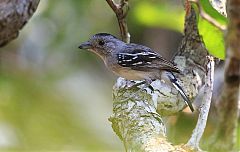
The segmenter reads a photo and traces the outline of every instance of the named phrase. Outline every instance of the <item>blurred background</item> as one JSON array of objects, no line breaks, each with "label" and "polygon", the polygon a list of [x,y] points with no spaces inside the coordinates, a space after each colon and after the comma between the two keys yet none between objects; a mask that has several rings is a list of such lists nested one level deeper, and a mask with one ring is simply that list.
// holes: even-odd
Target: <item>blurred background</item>
[{"label": "blurred background", "polygon": [[[117,77],[107,70],[100,59],[92,53],[77,49],[80,43],[87,40],[91,35],[101,32],[105,32],[110,33],[119,37],[119,29],[115,15],[105,1],[95,0],[41,0],[38,8],[34,15],[20,33],[18,38],[0,50],[0,149],[7,151],[32,151],[36,150],[49,151],[124,151],[124,147],[120,140],[115,134],[108,119],[112,112],[112,88]],[[182,35],[184,16],[184,9],[182,8],[181,1],[174,0],[170,1],[146,0],[130,0],[130,10],[127,18],[132,42],[144,44],[156,50],[159,50],[164,57],[170,59],[176,50],[181,39]],[[171,117],[167,120],[169,128],[168,135],[172,143],[185,143],[189,138],[197,120],[195,114],[194,116],[187,113],[181,113],[180,115]],[[213,130],[210,122],[206,131],[207,136]]]}]

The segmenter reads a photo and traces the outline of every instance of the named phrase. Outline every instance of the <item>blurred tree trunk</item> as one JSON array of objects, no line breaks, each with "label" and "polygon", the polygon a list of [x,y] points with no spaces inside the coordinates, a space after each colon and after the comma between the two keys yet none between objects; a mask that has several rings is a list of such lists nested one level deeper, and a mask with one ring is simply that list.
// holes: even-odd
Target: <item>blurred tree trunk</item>
[{"label": "blurred tree trunk", "polygon": [[239,97],[240,75],[240,18],[240,0],[227,0],[227,12],[229,20],[229,24],[225,41],[226,47],[225,73],[224,78],[224,84],[220,98],[216,106],[218,110],[218,126],[217,130],[215,134],[215,138],[214,143],[212,149],[214,151],[232,151],[236,143],[237,133],[237,127],[238,107]]},{"label": "blurred tree trunk", "polygon": [[0,3],[0,47],[4,46],[5,45],[18,36],[19,32],[22,28],[32,16],[33,14],[36,10],[40,0],[1,0]]}]

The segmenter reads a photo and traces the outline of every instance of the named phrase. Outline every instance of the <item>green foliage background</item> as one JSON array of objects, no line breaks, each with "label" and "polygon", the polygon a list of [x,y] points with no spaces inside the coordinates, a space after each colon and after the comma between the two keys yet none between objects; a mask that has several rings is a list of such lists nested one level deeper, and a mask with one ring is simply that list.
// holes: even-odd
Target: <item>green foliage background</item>
[{"label": "green foliage background", "polygon": [[[203,19],[199,16],[198,24],[199,32],[202,36],[204,42],[210,54],[211,54],[218,58],[223,59],[225,58],[225,54],[224,37],[224,31],[222,31],[207,21]],[[219,13],[213,8],[208,0],[201,0],[200,3],[206,13],[216,20],[216,21],[222,25],[227,25],[227,19]],[[198,12],[197,8],[196,10],[195,8],[196,12]]]},{"label": "green foliage background", "polygon": [[[105,1],[93,0],[41,0],[37,11],[29,22],[20,33],[18,39],[12,42],[5,47],[0,49],[0,147],[1,151],[124,151],[124,146],[111,129],[111,125],[108,119],[112,112],[112,103],[111,98],[112,87],[115,81],[116,77],[106,70],[102,62],[93,54],[78,49],[78,45],[82,42],[88,39],[90,35],[100,32],[104,32],[111,33],[119,37],[119,31],[117,22],[114,14]],[[128,17],[129,28],[132,38],[135,42],[144,44],[146,43],[139,38],[146,29],[162,29],[175,32],[180,35],[183,29],[184,10],[180,1],[134,0],[130,0],[131,8]],[[176,117],[172,117],[168,120],[169,126],[169,134],[170,140],[174,143],[183,143],[187,141],[195,124],[196,119],[189,115],[184,113]],[[210,36],[206,41],[215,42],[218,36],[214,37]],[[213,129],[210,122],[206,132],[210,133]],[[208,24],[203,22],[200,28],[205,29]],[[203,145],[208,145],[205,139]],[[223,57],[221,51],[219,56]],[[162,45],[157,47],[161,49]]]}]

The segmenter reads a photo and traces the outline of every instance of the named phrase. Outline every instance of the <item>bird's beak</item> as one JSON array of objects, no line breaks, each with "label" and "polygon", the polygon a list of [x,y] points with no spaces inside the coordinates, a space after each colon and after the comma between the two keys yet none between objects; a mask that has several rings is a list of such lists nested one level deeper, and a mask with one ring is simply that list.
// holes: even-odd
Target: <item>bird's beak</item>
[{"label": "bird's beak", "polygon": [[88,41],[83,43],[78,47],[81,49],[91,49],[92,47],[91,43]]}]

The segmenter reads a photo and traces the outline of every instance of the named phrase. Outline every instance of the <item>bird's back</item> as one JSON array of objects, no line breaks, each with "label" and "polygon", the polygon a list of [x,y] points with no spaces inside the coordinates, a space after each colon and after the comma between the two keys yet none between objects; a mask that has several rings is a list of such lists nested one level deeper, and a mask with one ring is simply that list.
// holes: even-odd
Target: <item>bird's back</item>
[{"label": "bird's back", "polygon": [[119,56],[121,61],[120,65],[125,66],[131,67],[132,69],[142,71],[148,71],[152,69],[164,70],[168,71],[175,72],[179,73],[180,72],[178,68],[171,62],[165,59],[158,53],[154,51],[150,48],[145,46],[132,43],[126,45],[122,48],[121,53],[118,53]]}]

